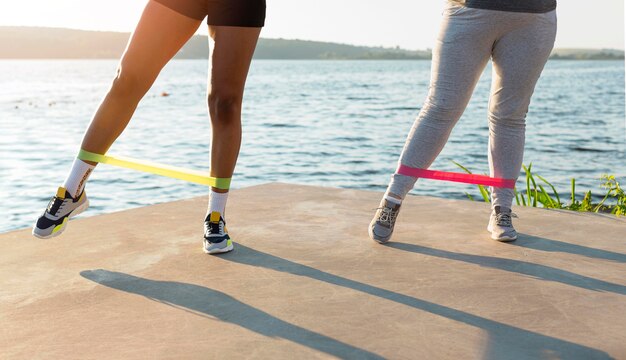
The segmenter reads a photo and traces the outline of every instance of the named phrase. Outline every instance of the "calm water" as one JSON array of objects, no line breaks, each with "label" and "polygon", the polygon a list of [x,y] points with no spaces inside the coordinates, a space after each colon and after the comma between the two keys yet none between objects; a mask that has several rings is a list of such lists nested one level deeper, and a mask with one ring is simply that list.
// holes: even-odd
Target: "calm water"
[{"label": "calm water", "polygon": [[[244,105],[244,140],[233,186],[237,188],[274,181],[383,191],[394,168],[406,135],[427,93],[430,61],[256,61],[251,70]],[[109,84],[116,61],[0,61],[0,193],[5,200],[0,219],[0,232],[28,226],[41,213],[68,171],[88,122]],[[617,174],[626,184],[624,61],[554,61],[549,63],[537,89],[528,119],[526,162],[533,162],[535,169],[567,193],[570,177],[577,177],[581,189],[598,189],[598,178],[603,172]],[[139,107],[131,125],[109,152],[180,166],[201,169],[208,169],[210,129],[205,106],[207,61],[183,60],[169,64]],[[205,187],[102,165],[94,174],[88,187],[92,204],[91,215],[206,194]],[[467,110],[433,169],[456,170],[450,161],[455,160],[478,172],[487,172],[487,126],[486,113],[490,74],[488,67]],[[474,187],[423,180],[419,182],[413,193],[463,199],[466,191],[477,194]],[[169,97],[159,96],[164,91],[170,93]]]}]

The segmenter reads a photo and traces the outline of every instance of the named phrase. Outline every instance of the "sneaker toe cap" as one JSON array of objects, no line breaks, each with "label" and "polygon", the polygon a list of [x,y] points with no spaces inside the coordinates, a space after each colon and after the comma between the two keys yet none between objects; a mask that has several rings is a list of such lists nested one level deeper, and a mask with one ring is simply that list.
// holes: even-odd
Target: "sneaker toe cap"
[{"label": "sneaker toe cap", "polygon": [[49,219],[45,216],[41,216],[37,221],[35,227],[39,230],[46,230],[50,229],[50,230],[59,224],[62,223],[62,219],[54,220]]},{"label": "sneaker toe cap", "polygon": [[370,234],[374,241],[375,240],[381,242],[385,242],[389,240],[393,232],[392,230],[386,227],[385,227],[375,223],[370,226]]},{"label": "sneaker toe cap", "polygon": [[518,234],[515,230],[507,229],[494,229],[494,231],[492,231],[492,239],[500,241],[512,241],[516,239],[517,239]]}]

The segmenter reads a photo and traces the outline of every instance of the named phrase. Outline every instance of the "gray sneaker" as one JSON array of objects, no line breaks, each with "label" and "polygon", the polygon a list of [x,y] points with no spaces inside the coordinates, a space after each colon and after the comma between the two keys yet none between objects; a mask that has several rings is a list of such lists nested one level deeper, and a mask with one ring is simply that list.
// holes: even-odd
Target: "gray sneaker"
[{"label": "gray sneaker", "polygon": [[74,199],[64,187],[59,187],[56,195],[50,201],[47,208],[44,212],[38,219],[36,223],[33,227],[32,234],[38,238],[47,239],[60,235],[65,229],[69,219],[80,214],[88,208],[89,202],[84,191]]},{"label": "gray sneaker", "polygon": [[396,204],[383,199],[380,206],[377,210],[375,215],[368,229],[369,235],[371,239],[379,243],[384,244],[390,240],[394,230],[395,222],[400,210],[401,204]]},{"label": "gray sneaker", "polygon": [[518,238],[518,234],[512,224],[512,219],[513,217],[517,218],[517,215],[513,214],[510,209],[503,209],[499,206],[496,206],[492,211],[489,224],[487,229],[491,234],[491,239],[503,242],[509,242],[514,241]]}]

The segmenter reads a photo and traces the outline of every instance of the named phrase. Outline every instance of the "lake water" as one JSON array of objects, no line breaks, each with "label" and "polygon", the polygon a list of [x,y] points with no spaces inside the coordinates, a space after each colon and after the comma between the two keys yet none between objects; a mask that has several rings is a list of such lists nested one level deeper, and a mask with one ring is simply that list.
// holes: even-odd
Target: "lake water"
[{"label": "lake water", "polygon": [[[244,140],[232,187],[239,188],[273,181],[383,191],[395,166],[407,133],[427,94],[430,61],[265,61],[254,61],[248,82],[244,104]],[[107,89],[116,67],[116,61],[100,60],[74,61],[0,61],[0,193],[5,201],[0,219],[0,232],[29,226],[43,210],[68,171],[89,120]],[[564,193],[569,193],[569,178],[577,178],[580,190],[600,190],[598,179],[603,172],[618,175],[626,183],[624,61],[550,61],[538,86],[528,118],[526,161]],[[111,149],[110,153],[203,170],[208,170],[210,131],[205,102],[207,62],[200,60],[179,60],[168,65],[140,105],[128,129]],[[206,194],[206,187],[122,169],[100,165],[87,187],[92,205],[87,216]],[[488,67],[465,114],[452,134],[450,141],[432,169],[457,170],[450,160],[458,161],[478,173],[487,172],[487,103],[491,75]],[[473,186],[421,180],[413,193],[451,198],[465,198],[465,192],[478,194]]]}]

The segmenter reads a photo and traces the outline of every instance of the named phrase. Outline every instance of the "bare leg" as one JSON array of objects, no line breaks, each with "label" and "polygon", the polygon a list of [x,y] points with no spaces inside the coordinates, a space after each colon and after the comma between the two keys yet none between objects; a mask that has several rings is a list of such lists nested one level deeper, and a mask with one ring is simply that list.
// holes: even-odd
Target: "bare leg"
[{"label": "bare leg", "polygon": [[[211,176],[222,178],[230,178],[233,174],[239,152],[241,141],[241,115],[242,101],[247,74],[261,29],[256,28],[218,26],[209,26],[209,34],[213,44],[210,65],[210,81],[208,89],[208,104],[212,127]],[[227,192],[227,190],[212,188],[216,192]]]},{"label": "bare leg", "polygon": [[184,16],[154,1],[149,1],[123,55],[115,78],[108,93],[99,107],[83,139],[82,148],[91,152],[104,154],[123,131],[130,120],[139,102],[151,86],[161,70],[195,32],[200,25],[201,21]]}]

